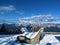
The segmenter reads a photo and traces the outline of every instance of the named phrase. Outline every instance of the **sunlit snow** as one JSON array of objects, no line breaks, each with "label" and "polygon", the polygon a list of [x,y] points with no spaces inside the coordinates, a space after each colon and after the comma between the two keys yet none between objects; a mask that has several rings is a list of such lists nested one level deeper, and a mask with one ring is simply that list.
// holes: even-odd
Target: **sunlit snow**
[{"label": "sunlit snow", "polygon": [[46,34],[40,42],[39,44],[30,44],[20,43],[16,41],[16,37],[20,35],[21,34],[18,34],[14,35],[0,35],[0,45],[49,45],[47,44],[56,45],[60,45],[60,43],[58,39],[57,40],[55,36],[59,36],[60,37],[59,33],[58,35]]}]

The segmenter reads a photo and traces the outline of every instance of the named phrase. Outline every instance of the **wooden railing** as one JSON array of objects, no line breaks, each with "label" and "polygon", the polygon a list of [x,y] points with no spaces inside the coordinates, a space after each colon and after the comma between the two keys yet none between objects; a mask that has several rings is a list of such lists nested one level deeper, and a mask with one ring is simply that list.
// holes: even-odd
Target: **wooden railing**
[{"label": "wooden railing", "polygon": [[60,34],[60,32],[42,32],[42,34]]}]

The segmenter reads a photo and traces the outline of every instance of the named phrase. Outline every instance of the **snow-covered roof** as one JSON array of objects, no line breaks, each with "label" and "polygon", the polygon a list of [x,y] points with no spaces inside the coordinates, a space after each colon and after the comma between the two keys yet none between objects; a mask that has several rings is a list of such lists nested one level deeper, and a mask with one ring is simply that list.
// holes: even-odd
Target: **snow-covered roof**
[{"label": "snow-covered roof", "polygon": [[26,37],[31,39],[35,37],[38,33],[39,32],[36,32],[32,33],[34,32],[30,33],[27,35],[26,36]]},{"label": "snow-covered roof", "polygon": [[41,30],[44,30],[44,28],[41,28]]},{"label": "snow-covered roof", "polygon": [[26,37],[31,39],[35,37],[39,32],[40,31],[36,32],[26,32],[22,34],[19,35],[22,36],[26,36]]},{"label": "snow-covered roof", "polygon": [[40,30],[36,32],[28,32],[26,28],[22,28],[22,30],[25,30],[23,34],[20,35],[22,36],[26,36],[26,37],[31,39],[35,37],[39,32],[39,31],[42,32],[43,32],[43,29],[45,28],[38,29]]}]

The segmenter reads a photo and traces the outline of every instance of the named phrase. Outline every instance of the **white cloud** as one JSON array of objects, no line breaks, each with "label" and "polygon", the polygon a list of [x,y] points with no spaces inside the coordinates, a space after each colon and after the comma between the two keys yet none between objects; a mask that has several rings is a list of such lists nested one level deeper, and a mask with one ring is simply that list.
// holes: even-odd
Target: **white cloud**
[{"label": "white cloud", "polygon": [[21,14],[21,15],[25,13],[21,11],[15,11],[15,13]]},{"label": "white cloud", "polygon": [[16,8],[12,5],[8,5],[10,6],[0,6],[0,14],[4,15],[6,13],[10,13],[12,11],[16,11]]},{"label": "white cloud", "polygon": [[9,6],[0,6],[0,14],[2,14],[9,13],[13,11],[14,13],[21,14],[22,16],[23,12],[17,10],[15,6],[11,5],[7,5]]},{"label": "white cloud", "polygon": [[17,9],[12,5],[8,5],[10,6],[0,6],[0,11],[12,11]]},{"label": "white cloud", "polygon": [[53,17],[53,16],[49,14],[47,15],[38,15],[29,17],[19,18],[19,21],[22,22],[52,22],[60,20],[60,19],[56,18],[58,17]]}]

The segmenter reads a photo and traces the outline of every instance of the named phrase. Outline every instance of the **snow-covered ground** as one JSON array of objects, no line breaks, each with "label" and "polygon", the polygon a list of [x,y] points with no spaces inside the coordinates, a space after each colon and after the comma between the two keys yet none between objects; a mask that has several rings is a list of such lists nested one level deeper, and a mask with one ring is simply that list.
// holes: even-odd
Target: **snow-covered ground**
[{"label": "snow-covered ground", "polygon": [[58,37],[60,38],[60,34],[56,35],[48,34],[46,34],[40,42],[39,44],[30,44],[20,43],[16,42],[16,37],[20,35],[18,34],[14,35],[0,35],[0,45],[60,45],[60,40],[59,42],[60,39],[55,38]]}]

